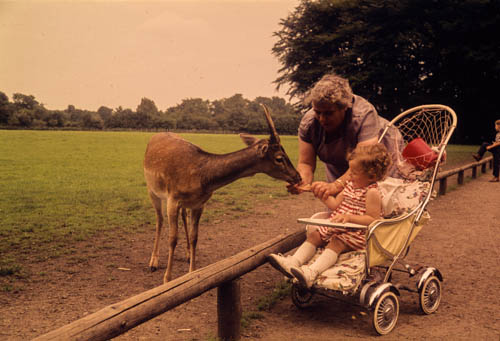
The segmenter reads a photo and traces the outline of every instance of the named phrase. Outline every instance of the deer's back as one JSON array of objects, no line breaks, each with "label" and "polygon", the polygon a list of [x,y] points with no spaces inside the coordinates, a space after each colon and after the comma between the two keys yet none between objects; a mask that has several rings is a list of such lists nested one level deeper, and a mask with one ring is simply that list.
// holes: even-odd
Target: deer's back
[{"label": "deer's back", "polygon": [[144,161],[144,168],[151,171],[162,172],[169,171],[174,171],[178,168],[188,168],[192,163],[194,158],[200,153],[200,149],[196,146],[186,141],[176,134],[170,133],[160,133],[152,136],[147,146]]},{"label": "deer's back", "polygon": [[144,161],[144,171],[148,187],[157,195],[164,198],[169,193],[181,199],[190,200],[187,198],[200,196],[202,192],[200,174],[201,165],[206,154],[198,147],[183,139],[178,135],[171,133],[160,133],[152,136],[147,146]]}]

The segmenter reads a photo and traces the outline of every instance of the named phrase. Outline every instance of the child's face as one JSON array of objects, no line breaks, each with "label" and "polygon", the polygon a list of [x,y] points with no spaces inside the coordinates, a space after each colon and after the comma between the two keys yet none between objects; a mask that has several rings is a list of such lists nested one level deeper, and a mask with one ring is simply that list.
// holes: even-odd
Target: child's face
[{"label": "child's face", "polygon": [[355,160],[351,160],[349,163],[350,171],[350,179],[353,183],[353,187],[356,188],[360,188],[365,187],[375,182],[375,180],[367,175],[364,171],[359,163]]},{"label": "child's face", "polygon": [[495,126],[496,131],[499,132],[500,132],[500,123],[496,123]]}]

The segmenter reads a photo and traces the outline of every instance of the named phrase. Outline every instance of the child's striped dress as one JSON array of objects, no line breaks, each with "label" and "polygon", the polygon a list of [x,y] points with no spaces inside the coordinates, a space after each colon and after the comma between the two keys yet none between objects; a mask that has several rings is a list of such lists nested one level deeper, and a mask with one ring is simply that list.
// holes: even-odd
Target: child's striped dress
[{"label": "child's striped dress", "polygon": [[[354,188],[352,182],[353,181],[348,181],[343,191],[343,200],[339,206],[333,211],[330,217],[332,217],[337,214],[345,214],[364,215],[366,212],[366,194],[369,189],[378,187],[377,183],[374,183],[366,187],[360,188]],[[318,229],[322,239],[327,242],[334,236],[342,241],[354,250],[361,250],[366,248],[366,236],[364,230],[354,231],[331,227],[323,226],[319,226]]]}]

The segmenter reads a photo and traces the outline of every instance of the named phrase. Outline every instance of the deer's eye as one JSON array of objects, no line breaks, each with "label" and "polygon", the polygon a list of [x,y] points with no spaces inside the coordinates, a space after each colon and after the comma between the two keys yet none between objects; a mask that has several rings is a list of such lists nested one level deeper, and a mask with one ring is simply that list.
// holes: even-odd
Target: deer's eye
[{"label": "deer's eye", "polygon": [[285,162],[284,161],[284,157],[280,155],[279,155],[275,157],[275,161],[281,163]]}]

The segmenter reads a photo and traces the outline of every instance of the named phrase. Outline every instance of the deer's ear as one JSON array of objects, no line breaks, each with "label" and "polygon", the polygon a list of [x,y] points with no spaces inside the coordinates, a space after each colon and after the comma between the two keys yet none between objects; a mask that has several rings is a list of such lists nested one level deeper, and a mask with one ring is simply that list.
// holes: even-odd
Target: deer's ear
[{"label": "deer's ear", "polygon": [[269,144],[265,143],[267,144],[262,144],[258,146],[257,150],[257,154],[260,158],[264,158],[266,156],[269,146]]},{"label": "deer's ear", "polygon": [[259,140],[259,139],[253,136],[248,134],[240,133],[240,137],[246,145],[250,146],[258,142]]}]

